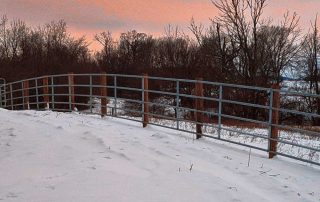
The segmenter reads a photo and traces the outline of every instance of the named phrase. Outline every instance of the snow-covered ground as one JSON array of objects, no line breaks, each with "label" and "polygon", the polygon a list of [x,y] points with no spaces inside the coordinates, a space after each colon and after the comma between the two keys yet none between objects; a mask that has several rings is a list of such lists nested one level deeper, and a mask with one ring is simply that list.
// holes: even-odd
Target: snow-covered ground
[{"label": "snow-covered ground", "polygon": [[239,149],[220,143],[205,139],[194,140],[192,135],[153,126],[142,128],[141,124],[108,117],[103,119],[98,116],[68,113],[25,111],[7,111],[0,108],[0,201],[29,201],[33,202],[54,201],[64,202],[99,201],[108,201],[112,202],[133,201],[159,202],[170,201],[196,202],[209,201],[320,201],[320,169],[316,166],[312,167],[279,159],[268,160],[266,153],[262,154],[252,150],[248,168],[249,148],[243,148]]},{"label": "snow-covered ground", "polygon": [[[283,141],[278,143],[278,149],[277,151],[283,154],[317,163],[320,163],[320,152],[314,151],[320,149],[320,137],[311,136],[304,133],[285,130],[279,130],[279,140]],[[222,123],[221,138],[222,139],[260,148],[267,150],[269,142],[268,140],[269,132],[269,128],[249,128],[224,125]],[[132,113],[125,110],[124,109],[138,110],[136,106],[129,104],[133,104],[122,99],[117,99],[117,103],[112,97],[107,104],[108,110],[108,115],[113,116],[114,114],[114,107],[117,106],[117,116],[126,117],[124,118],[141,121],[142,119],[141,114],[137,113],[137,116],[132,116]],[[153,117],[155,118],[150,118],[150,122],[159,125],[175,129],[177,126],[177,122],[173,120]],[[213,137],[218,137],[218,124],[210,123],[209,126],[203,126],[203,134]],[[158,110],[155,114],[161,114],[162,116],[175,117],[174,107],[160,107],[156,105],[152,105],[150,107],[157,106]],[[186,121],[179,121],[179,128],[186,131],[195,132],[196,130],[196,124]],[[100,113],[101,109],[101,104],[100,99],[94,97],[92,104],[93,105],[92,112],[95,113]],[[169,105],[173,105],[173,100],[167,100],[163,98],[159,98],[155,103],[159,103]],[[190,111],[180,109],[178,113],[181,119]],[[82,112],[90,112],[90,110],[86,110]],[[238,147],[235,145],[230,145],[233,147]],[[246,134],[252,134],[251,136]]]}]

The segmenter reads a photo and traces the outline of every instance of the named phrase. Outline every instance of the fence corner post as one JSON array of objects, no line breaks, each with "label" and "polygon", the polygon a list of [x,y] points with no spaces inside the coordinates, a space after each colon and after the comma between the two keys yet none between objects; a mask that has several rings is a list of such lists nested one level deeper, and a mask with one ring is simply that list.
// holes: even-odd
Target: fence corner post
[{"label": "fence corner post", "polygon": [[269,110],[272,110],[272,122],[270,134],[269,145],[269,157],[270,159],[276,156],[277,151],[277,147],[279,132],[277,125],[279,124],[279,117],[280,99],[280,91],[279,93],[280,88],[279,84],[273,84],[272,87],[271,93],[273,94],[272,99],[272,109]]},{"label": "fence corner post", "polygon": [[48,82],[48,78],[47,76],[43,78],[43,92],[44,102],[46,106],[45,105],[45,109],[49,109],[50,108],[49,105],[49,89]]},{"label": "fence corner post", "polygon": [[69,110],[72,111],[75,109],[75,98],[74,83],[74,76],[73,72],[69,72],[68,74],[68,78],[69,92]]},{"label": "fence corner post", "polygon": [[23,92],[24,98],[24,105],[25,103],[24,109],[26,109],[30,110],[29,94],[29,81],[27,80],[25,81],[23,81],[24,93]]},{"label": "fence corner post", "polygon": [[100,86],[101,103],[101,117],[103,117],[107,115],[107,77],[106,72],[101,72],[100,79]]},{"label": "fence corner post", "polygon": [[[203,111],[204,105],[203,99],[199,98],[196,98],[195,103],[197,112],[196,110],[196,139],[200,139],[202,136],[202,127],[203,117],[203,113],[199,111]],[[202,97],[204,96],[203,87],[203,78],[196,78],[197,82],[196,81],[195,91],[197,97]]]},{"label": "fence corner post", "polygon": [[144,74],[143,77],[143,96],[144,94],[143,99],[144,97],[143,102],[143,106],[144,104],[143,111],[143,127],[147,127],[147,126],[149,122],[149,91],[148,93],[149,87],[148,78],[148,74]]}]

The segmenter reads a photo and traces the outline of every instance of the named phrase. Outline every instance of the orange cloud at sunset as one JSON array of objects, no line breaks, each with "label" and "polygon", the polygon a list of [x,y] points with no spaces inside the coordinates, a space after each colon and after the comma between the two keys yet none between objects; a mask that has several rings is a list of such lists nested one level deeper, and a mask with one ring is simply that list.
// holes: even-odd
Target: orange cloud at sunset
[{"label": "orange cloud at sunset", "polygon": [[[15,18],[19,18],[34,26],[39,25],[55,20],[64,19],[67,23],[70,30],[76,36],[86,35],[89,41],[91,42],[95,34],[105,30],[110,30],[117,36],[122,32],[133,29],[153,34],[163,33],[165,26],[169,24],[180,25],[185,31],[190,21],[191,17],[194,17],[196,21],[205,24],[210,23],[209,19],[217,15],[217,11],[210,0],[1,0],[0,4],[0,15],[6,14],[10,19]],[[296,11],[301,17],[301,25],[305,28],[310,27],[310,20],[313,20],[320,7],[320,0],[269,0],[268,5],[265,11],[265,16],[271,16],[275,22],[279,21],[285,11]],[[98,49],[97,43],[92,43],[91,49]]]},{"label": "orange cloud at sunset", "polygon": [[104,5],[105,11],[111,15],[115,16],[120,19],[130,19],[134,21],[138,21],[142,23],[158,23],[162,24],[173,23],[184,23],[193,16],[195,16],[200,20],[207,20],[209,16],[211,16],[216,13],[216,9],[212,6],[210,1],[206,0],[194,0],[189,1],[175,0],[176,1],[168,0],[139,0],[131,1],[129,4],[127,0],[118,0],[114,1],[106,0],[100,0],[101,5]]}]

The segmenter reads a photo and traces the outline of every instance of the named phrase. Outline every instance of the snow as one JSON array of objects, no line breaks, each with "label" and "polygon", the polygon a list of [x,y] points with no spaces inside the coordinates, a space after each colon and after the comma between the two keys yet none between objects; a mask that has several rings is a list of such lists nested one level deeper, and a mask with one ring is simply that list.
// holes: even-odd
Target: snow
[{"label": "snow", "polygon": [[[278,142],[278,152],[287,155],[301,159],[317,163],[320,163],[320,152],[314,151],[320,149],[320,137],[311,136],[305,133],[283,130],[279,129],[279,140],[283,142]],[[256,147],[266,150],[268,149],[268,144],[269,128],[251,128],[230,126],[222,124],[221,137],[222,139]],[[140,113],[136,113],[135,117],[131,112],[127,113],[125,109],[138,110],[136,103],[131,103],[121,99],[114,100],[113,98],[109,98],[107,106],[108,110],[108,115],[113,116],[115,115],[114,111],[114,107],[117,106],[117,115],[132,120],[141,120]],[[188,121],[179,121],[179,123],[173,120],[152,117],[154,118],[150,118],[150,122],[156,124],[172,128],[176,128],[178,123],[180,129],[187,131],[196,131],[196,124]],[[159,106],[155,104],[151,104],[151,109],[152,113],[168,117],[175,117],[174,107],[170,107],[173,103],[173,99],[166,99],[165,97],[161,97],[153,102],[168,105],[166,106]],[[203,126],[203,131],[205,135],[218,138],[218,124],[210,123],[209,126]],[[92,104],[92,112],[98,114],[101,110],[101,104],[100,99],[94,97]],[[183,109],[178,110],[178,116],[183,119],[190,111]],[[293,99],[293,96],[287,96],[286,99]],[[90,112],[90,110],[86,110],[82,112]],[[234,143],[231,147],[237,147]],[[242,133],[252,134],[251,136]],[[310,148],[302,148],[306,146]],[[294,128],[296,126],[290,126]]]},{"label": "snow", "polygon": [[249,149],[229,147],[226,143],[219,143],[204,138],[200,140],[194,140],[192,135],[154,126],[142,128],[140,123],[112,118],[102,118],[98,116],[75,113],[62,113],[47,111],[38,112],[34,111],[8,111],[0,108],[0,201],[30,201],[34,202],[51,201],[67,202],[104,201],[121,202],[143,201],[147,202],[178,201],[188,202],[211,201],[320,201],[320,170],[317,166],[312,167],[279,159],[268,160],[266,154],[252,150],[248,168]]}]

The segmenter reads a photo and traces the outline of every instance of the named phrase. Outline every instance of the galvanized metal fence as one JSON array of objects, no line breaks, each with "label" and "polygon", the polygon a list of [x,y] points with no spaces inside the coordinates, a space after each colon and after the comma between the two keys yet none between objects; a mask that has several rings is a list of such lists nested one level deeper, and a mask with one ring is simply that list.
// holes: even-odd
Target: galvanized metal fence
[{"label": "galvanized metal fence", "polygon": [[[280,107],[280,97],[298,97],[320,99],[320,95],[282,90],[276,85],[271,88],[265,88],[204,81],[200,78],[195,80],[181,79],[131,75],[109,74],[104,73],[98,74],[76,74],[71,73],[67,74],[44,76],[8,83],[0,79],[0,107],[12,110],[34,109],[38,110],[71,111],[77,110],[83,113],[98,114],[102,116],[111,116],[141,122],[144,127],[150,124],[194,134],[196,138],[207,137],[267,152],[270,158],[278,155],[320,166],[320,138],[319,127],[311,127],[279,123],[279,116],[283,113],[288,113],[305,117],[319,119],[319,114]],[[267,98],[263,104],[243,100],[232,99],[232,95],[246,91],[255,92],[256,96],[260,94]],[[240,117],[241,111],[236,113],[227,113],[228,109],[233,112],[232,107],[243,109],[252,108],[253,113],[263,114],[264,119],[256,119],[248,117]],[[112,99],[113,105],[109,103]]]},{"label": "galvanized metal fence", "polygon": [[5,101],[6,99],[5,95],[6,97],[5,88],[6,80],[2,78],[0,78],[0,107],[5,106],[6,102]]}]

